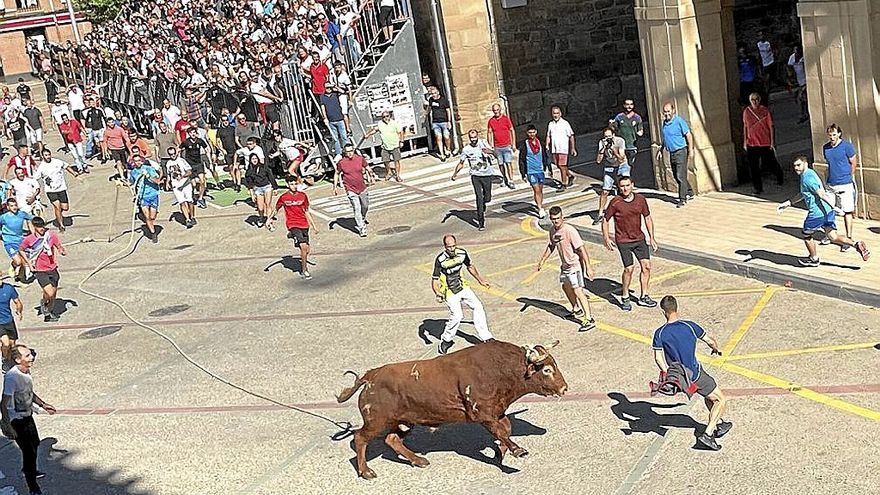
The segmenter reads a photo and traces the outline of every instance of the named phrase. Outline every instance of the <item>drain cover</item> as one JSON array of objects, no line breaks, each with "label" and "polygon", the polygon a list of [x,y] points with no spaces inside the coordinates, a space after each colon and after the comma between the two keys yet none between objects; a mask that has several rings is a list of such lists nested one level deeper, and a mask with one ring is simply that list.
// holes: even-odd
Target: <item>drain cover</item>
[{"label": "drain cover", "polygon": [[391,235],[409,231],[411,228],[410,226],[400,225],[401,226],[396,226],[381,230],[377,232],[377,235],[383,236],[386,235]]},{"label": "drain cover", "polygon": [[179,305],[174,305],[161,308],[152,311],[147,315],[153,317],[167,316],[183,312],[191,308],[191,306],[186,304],[181,304]]},{"label": "drain cover", "polygon": [[84,332],[78,335],[78,339],[94,339],[103,337],[114,334],[122,329],[122,326],[116,325],[112,325],[110,326],[106,326],[94,328]]},{"label": "drain cover", "polygon": [[175,250],[184,250],[190,248],[194,246],[193,244],[185,244],[177,246],[176,246],[170,249]]}]

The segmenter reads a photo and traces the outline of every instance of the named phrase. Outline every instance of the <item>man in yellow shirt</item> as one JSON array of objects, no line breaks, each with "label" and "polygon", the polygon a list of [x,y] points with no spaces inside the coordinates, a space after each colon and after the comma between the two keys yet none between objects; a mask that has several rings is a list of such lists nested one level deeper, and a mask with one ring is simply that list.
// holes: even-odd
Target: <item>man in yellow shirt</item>
[{"label": "man in yellow shirt", "polygon": [[[401,156],[400,147],[402,142],[405,137],[405,132],[398,122],[393,120],[389,111],[384,111],[381,116],[382,120],[369,132],[368,137],[373,135],[379,132],[382,143],[381,148],[381,154],[384,165],[386,169],[386,175],[385,179],[389,180],[393,177],[396,181],[401,182]],[[393,158],[394,162],[394,167],[390,167],[390,163]]]}]

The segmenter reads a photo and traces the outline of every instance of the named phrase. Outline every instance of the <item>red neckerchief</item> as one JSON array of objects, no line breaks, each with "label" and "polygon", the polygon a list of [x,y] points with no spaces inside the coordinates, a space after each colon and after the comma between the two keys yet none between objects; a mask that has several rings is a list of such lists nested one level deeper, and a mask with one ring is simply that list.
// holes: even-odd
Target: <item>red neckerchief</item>
[{"label": "red neckerchief", "polygon": [[529,147],[533,154],[538,154],[540,151],[541,147],[540,140],[536,138],[534,139],[527,139],[527,143]]}]

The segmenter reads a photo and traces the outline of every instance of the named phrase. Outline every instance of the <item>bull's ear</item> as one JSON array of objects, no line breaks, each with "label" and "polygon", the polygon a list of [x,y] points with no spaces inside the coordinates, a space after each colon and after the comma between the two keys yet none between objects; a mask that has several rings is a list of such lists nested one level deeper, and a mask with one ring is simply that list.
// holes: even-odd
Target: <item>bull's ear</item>
[{"label": "bull's ear", "polygon": [[526,370],[525,374],[525,378],[528,379],[537,372],[539,368],[537,365],[529,363]]}]

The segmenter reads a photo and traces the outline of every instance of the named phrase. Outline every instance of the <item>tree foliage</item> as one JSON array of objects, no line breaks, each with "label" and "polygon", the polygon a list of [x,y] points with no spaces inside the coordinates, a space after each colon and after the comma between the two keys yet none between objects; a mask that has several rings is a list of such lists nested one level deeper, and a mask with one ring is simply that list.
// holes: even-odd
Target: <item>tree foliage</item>
[{"label": "tree foliage", "polygon": [[98,24],[111,20],[116,16],[125,4],[127,0],[74,0],[74,4],[77,10],[83,12],[91,22]]}]

